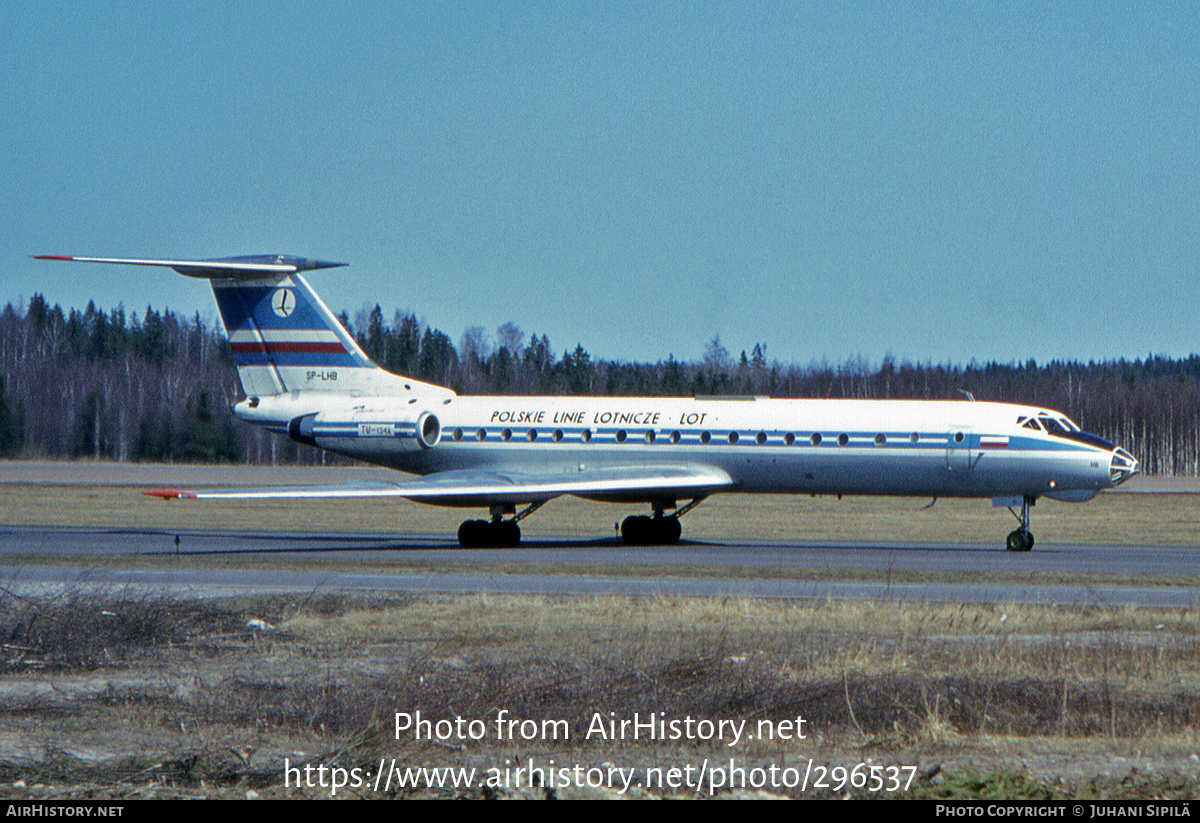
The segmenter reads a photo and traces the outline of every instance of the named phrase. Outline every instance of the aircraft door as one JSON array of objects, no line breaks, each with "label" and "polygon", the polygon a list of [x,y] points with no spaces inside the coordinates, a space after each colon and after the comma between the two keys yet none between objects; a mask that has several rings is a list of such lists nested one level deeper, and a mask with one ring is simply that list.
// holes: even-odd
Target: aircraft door
[{"label": "aircraft door", "polygon": [[948,429],[945,457],[947,469],[951,474],[966,477],[971,468],[972,434],[970,427],[964,426],[953,426]]}]

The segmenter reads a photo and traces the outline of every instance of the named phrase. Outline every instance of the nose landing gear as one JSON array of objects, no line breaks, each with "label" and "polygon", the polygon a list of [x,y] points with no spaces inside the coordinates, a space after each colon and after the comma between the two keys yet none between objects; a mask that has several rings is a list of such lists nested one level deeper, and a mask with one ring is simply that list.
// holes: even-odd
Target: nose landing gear
[{"label": "nose landing gear", "polygon": [[1013,552],[1028,552],[1033,548],[1035,541],[1034,536],[1029,529],[1030,521],[1029,508],[1037,502],[1034,497],[1024,496],[1022,504],[1022,510],[1019,516],[1009,508],[1014,515],[1021,522],[1021,526],[1009,534],[1006,541],[1006,550]]}]

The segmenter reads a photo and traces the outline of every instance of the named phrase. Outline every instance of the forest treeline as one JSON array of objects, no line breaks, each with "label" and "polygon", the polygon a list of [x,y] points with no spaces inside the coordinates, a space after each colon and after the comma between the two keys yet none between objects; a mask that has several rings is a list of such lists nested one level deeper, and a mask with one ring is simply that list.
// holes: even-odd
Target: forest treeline
[{"label": "forest treeline", "polygon": [[[389,370],[472,394],[630,395],[673,396],[748,394],[784,397],[963,399],[966,391],[977,399],[1035,404],[1063,411],[1080,425],[1131,450],[1149,474],[1200,475],[1200,355],[1178,360],[1153,356],[1132,361],[943,365],[898,362],[889,356],[879,366],[860,360],[802,366],[770,360],[761,343],[735,357],[714,336],[699,362],[677,361],[672,355],[655,363],[625,363],[592,358],[581,344],[558,353],[546,335],[528,334],[509,322],[490,335],[478,327],[467,330],[456,346],[445,333],[423,324],[414,315],[396,312],[389,324],[379,306],[344,323],[370,357]],[[190,317],[167,310],[126,313],[125,307],[66,311],[35,294],[26,307],[8,304],[0,315],[0,457],[83,458],[134,461],[313,463],[339,459],[235,421],[227,409],[241,393],[229,346],[220,330],[207,325],[198,313]]]}]

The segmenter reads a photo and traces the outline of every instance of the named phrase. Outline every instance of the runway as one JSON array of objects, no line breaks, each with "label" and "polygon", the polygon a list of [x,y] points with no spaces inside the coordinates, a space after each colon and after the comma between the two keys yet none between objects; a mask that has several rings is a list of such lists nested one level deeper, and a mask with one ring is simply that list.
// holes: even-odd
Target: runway
[{"label": "runway", "polygon": [[1200,604],[1200,550],[1184,547],[1040,544],[1029,554],[1013,554],[994,547],[974,545],[853,544],[684,542],[670,547],[628,547],[614,540],[537,539],[514,549],[464,550],[440,534],[385,538],[373,535],[181,532],[177,556],[174,532],[10,528],[0,531],[3,585],[11,591],[34,594],[74,587],[102,587],[206,597],[273,592],[363,591],[578,595],[647,595],[1002,603],[1009,602],[1072,605],[1191,607]]}]

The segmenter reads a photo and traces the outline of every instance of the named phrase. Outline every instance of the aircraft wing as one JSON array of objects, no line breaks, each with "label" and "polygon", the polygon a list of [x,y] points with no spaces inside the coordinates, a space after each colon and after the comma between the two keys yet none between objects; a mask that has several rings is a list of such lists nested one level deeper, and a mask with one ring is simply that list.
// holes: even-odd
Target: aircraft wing
[{"label": "aircraft wing", "polygon": [[327,486],[257,487],[189,491],[164,489],[144,493],[166,499],[268,499],[401,497],[424,503],[451,506],[486,506],[500,504],[528,504],[566,495],[617,501],[697,497],[734,486],[732,479],[723,470],[703,465],[588,467],[569,472],[542,473],[500,470],[454,470],[394,481],[374,479]]}]

